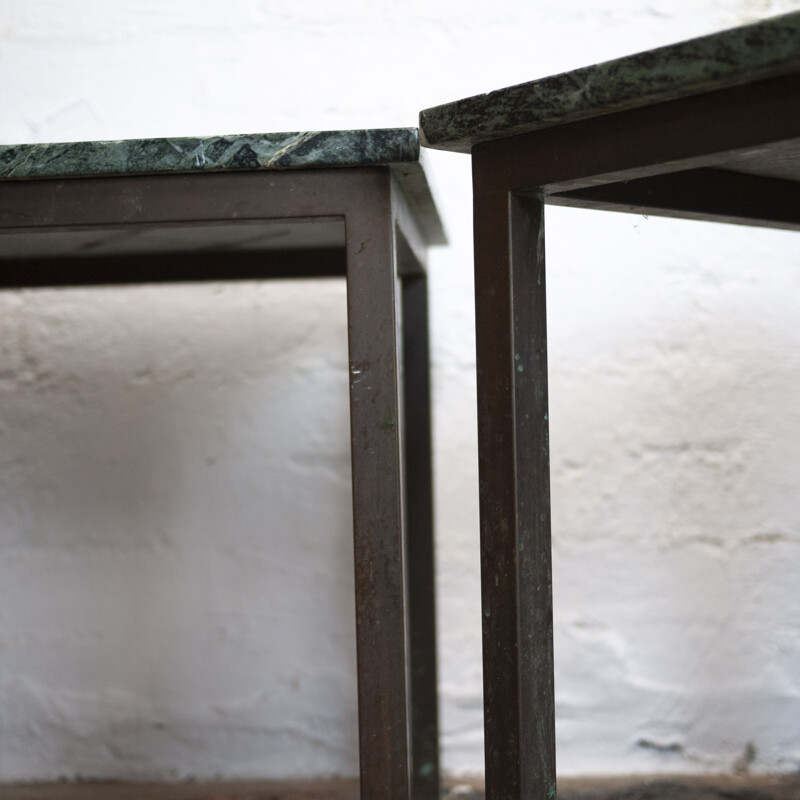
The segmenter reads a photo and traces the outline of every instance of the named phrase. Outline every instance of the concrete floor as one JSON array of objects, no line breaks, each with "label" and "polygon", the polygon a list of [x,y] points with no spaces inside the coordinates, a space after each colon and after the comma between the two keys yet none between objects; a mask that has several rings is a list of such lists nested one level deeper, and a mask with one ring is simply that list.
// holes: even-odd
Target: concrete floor
[{"label": "concrete floor", "polygon": [[[0,800],[358,800],[358,781],[338,779],[315,781],[185,783],[169,785],[161,784],[131,784],[98,782],[0,786]],[[800,800],[800,775],[777,777],[749,777],[715,776],[685,778],[657,776],[567,779],[559,779],[559,800]],[[480,781],[447,781],[443,795],[448,800],[484,800]]]}]

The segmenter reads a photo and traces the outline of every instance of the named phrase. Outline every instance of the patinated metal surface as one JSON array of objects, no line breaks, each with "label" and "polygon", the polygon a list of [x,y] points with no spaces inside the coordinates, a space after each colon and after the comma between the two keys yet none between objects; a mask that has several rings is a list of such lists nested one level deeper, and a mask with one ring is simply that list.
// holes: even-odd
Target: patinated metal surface
[{"label": "patinated metal surface", "polygon": [[385,172],[383,184],[372,189],[369,202],[347,218],[348,289],[357,625],[359,674],[359,723],[361,742],[361,789],[363,798],[408,797],[431,800],[439,796],[439,779],[434,600],[432,492],[426,293],[423,267],[410,244],[421,239],[401,195],[392,190],[390,175]]},{"label": "patinated metal surface", "polygon": [[[552,800],[555,796],[555,751],[554,728],[547,367],[543,200],[536,196],[519,196],[506,192],[476,193],[474,206],[480,498],[484,665],[484,696],[487,798],[494,800]],[[480,159],[474,158],[474,170],[481,170]]]},{"label": "patinated metal surface", "polygon": [[690,219],[743,224],[784,229],[800,229],[800,202],[798,198],[798,185],[795,181],[747,174],[721,169],[701,168],[585,188],[548,196],[550,204],[607,210]]},{"label": "patinated metal surface", "polygon": [[439,776],[438,741],[438,705],[436,687],[437,665],[435,619],[435,568],[433,530],[433,474],[431,460],[430,374],[428,349],[427,280],[424,273],[410,274],[403,279],[402,290],[405,447],[407,509],[408,596],[409,603],[411,707],[413,739],[412,746],[413,775],[412,797],[433,800],[438,796]]},{"label": "patinated metal surface", "polygon": [[403,513],[403,462],[398,351],[397,275],[388,173],[373,187],[371,203],[347,217],[348,303],[357,639],[359,683],[359,726],[361,745],[361,782],[363,798],[408,797],[410,788],[409,704],[406,667],[405,536]]},{"label": "patinated metal surface", "polygon": [[[363,800],[406,799],[434,800],[438,795],[438,760],[430,448],[430,426],[424,248],[437,227],[419,225],[392,167],[149,175],[0,181],[0,286],[57,286],[346,274],[348,302],[361,791]],[[336,222],[344,228],[344,247],[297,246],[289,250],[257,249],[232,251],[210,241],[203,250],[191,250],[192,232],[199,225],[221,226],[266,220]],[[129,241],[133,233],[166,229],[186,231],[186,250],[172,235],[168,253],[121,246],[115,253],[113,241]],[[95,231],[107,246],[103,256],[80,255],[80,247],[71,249],[69,258],[59,259],[64,230]],[[35,248],[20,247],[21,237],[37,241]],[[404,363],[400,365],[400,336],[404,336]],[[36,258],[20,258],[20,252],[36,252]],[[409,587],[415,598],[409,610]]]}]

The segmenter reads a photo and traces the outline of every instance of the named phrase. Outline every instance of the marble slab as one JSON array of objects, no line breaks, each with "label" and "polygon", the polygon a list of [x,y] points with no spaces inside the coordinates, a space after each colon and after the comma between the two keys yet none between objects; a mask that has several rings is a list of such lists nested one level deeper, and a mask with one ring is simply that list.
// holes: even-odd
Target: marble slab
[{"label": "marble slab", "polygon": [[190,173],[234,171],[310,169],[388,166],[398,181],[427,243],[433,245],[446,243],[446,237],[420,159],[419,135],[416,128],[391,128],[336,131],[316,131],[200,137],[160,138],[130,140],[0,145],[0,182],[42,179],[65,179],[145,174]]},{"label": "marble slab", "polygon": [[426,147],[469,153],[475,144],[598,116],[787,74],[800,70],[800,11],[695,39],[427,109],[420,113],[421,144]]},{"label": "marble slab", "polygon": [[173,138],[10,145],[0,145],[0,179],[57,178],[156,173],[368,166],[419,161],[419,143],[416,128],[272,133],[194,138]]}]

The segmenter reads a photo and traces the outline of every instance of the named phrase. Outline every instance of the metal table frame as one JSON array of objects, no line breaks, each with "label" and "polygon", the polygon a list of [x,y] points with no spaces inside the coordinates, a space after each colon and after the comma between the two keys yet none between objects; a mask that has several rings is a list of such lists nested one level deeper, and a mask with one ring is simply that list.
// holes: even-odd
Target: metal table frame
[{"label": "metal table frame", "polygon": [[[544,203],[793,229],[800,229],[800,69],[795,55],[793,67],[776,77],[738,81],[734,86],[703,88],[693,95],[639,105],[625,110],[592,109],[582,119],[530,125],[539,129],[481,132],[480,113],[470,105],[491,104],[493,94],[465,100],[464,139],[435,138],[428,146],[471,152],[474,196],[474,233],[484,669],[484,693],[487,800],[553,800],[556,795],[551,546]],[[536,83],[529,90],[527,107],[536,110]],[[560,76],[564,86],[581,85],[582,79]],[[426,135],[426,114],[437,114],[434,108],[421,114],[421,127]],[[515,87],[513,98],[523,97],[523,87]]]},{"label": "metal table frame", "polygon": [[424,239],[389,166],[357,168],[0,181],[0,233],[122,229],[264,220],[342,220],[347,237],[344,249],[182,253],[27,259],[3,259],[0,239],[0,288],[346,275],[349,345],[361,795],[366,800],[438,797],[438,748],[434,609],[428,332]]}]

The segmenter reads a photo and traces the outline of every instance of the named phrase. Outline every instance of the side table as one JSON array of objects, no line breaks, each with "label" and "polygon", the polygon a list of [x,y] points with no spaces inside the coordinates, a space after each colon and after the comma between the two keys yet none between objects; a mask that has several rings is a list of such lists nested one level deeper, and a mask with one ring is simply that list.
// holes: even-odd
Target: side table
[{"label": "side table", "polygon": [[487,799],[552,800],[556,794],[554,729],[544,213],[544,203],[796,229],[800,228],[800,12],[425,110],[420,115],[423,145],[472,154],[475,261]]},{"label": "side table", "polygon": [[421,164],[416,128],[125,141],[0,146],[0,288],[327,276],[347,276],[361,790],[364,799],[438,798],[438,762],[426,277],[425,247],[446,242]]}]

